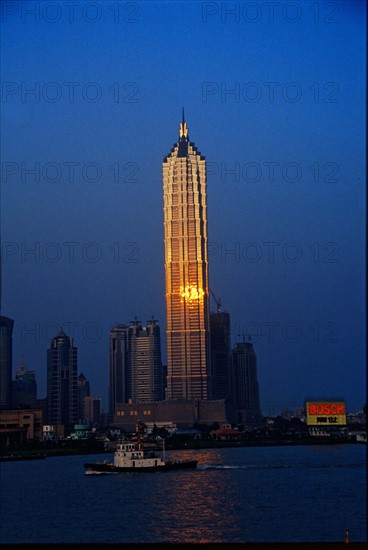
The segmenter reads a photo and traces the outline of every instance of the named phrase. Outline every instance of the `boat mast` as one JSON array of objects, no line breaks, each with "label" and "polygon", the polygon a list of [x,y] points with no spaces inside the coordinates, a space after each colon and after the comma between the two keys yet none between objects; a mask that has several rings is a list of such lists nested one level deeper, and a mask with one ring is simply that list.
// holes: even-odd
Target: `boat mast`
[{"label": "boat mast", "polygon": [[142,450],[141,441],[141,423],[142,422],[138,421],[136,427],[137,435],[138,451],[140,451]]}]

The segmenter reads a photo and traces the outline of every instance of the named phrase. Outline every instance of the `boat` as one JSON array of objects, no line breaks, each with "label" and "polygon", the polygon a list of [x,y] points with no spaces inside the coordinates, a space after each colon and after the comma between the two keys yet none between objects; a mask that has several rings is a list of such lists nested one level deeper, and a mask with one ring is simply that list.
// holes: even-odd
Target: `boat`
[{"label": "boat", "polygon": [[84,466],[89,472],[109,473],[128,472],[143,472],[164,471],[184,469],[192,469],[197,467],[198,460],[166,460],[164,444],[163,442],[163,455],[151,450],[144,450],[141,439],[140,423],[137,426],[137,442],[125,441],[117,443],[113,463],[108,461],[93,463],[85,463]]}]

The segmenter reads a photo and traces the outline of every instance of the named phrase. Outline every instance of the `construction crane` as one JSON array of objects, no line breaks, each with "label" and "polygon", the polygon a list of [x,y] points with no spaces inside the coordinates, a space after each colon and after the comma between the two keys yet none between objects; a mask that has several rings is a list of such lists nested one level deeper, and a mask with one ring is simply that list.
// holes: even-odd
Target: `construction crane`
[{"label": "construction crane", "polygon": [[215,302],[217,307],[217,311],[218,313],[221,312],[221,299],[216,297],[211,288],[210,290],[211,294]]}]

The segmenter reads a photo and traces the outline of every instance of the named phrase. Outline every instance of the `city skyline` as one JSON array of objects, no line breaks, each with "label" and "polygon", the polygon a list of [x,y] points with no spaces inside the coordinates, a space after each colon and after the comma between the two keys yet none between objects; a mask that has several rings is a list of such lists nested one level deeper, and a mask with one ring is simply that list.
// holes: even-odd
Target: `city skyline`
[{"label": "city skyline", "polygon": [[[257,355],[262,413],[267,414],[300,404],[309,396],[328,395],[345,397],[349,411],[360,409],[365,401],[364,232],[365,128],[364,2],[338,2],[335,17],[322,8],[319,17],[300,3],[301,17],[293,22],[293,12],[275,9],[273,21],[262,3],[259,21],[251,22],[246,14],[224,15],[221,2],[216,13],[205,12],[212,3],[185,2],[159,3],[140,2],[135,16],[116,22],[102,2],[102,20],[89,22],[76,12],[73,23],[65,15],[53,24],[44,17],[34,22],[31,15],[7,15],[1,40],[12,45],[3,61],[2,188],[2,315],[14,320],[13,343],[13,375],[22,355],[28,368],[36,373],[39,398],[46,395],[45,351],[62,325],[78,347],[78,368],[90,379],[92,395],[102,398],[107,410],[108,334],[114,325],[152,315],[165,327],[164,264],[161,161],[174,138],[182,104],[194,138],[206,155],[207,167],[210,286],[231,316],[231,344],[251,333]],[[71,48],[64,49],[66,35]]]}]

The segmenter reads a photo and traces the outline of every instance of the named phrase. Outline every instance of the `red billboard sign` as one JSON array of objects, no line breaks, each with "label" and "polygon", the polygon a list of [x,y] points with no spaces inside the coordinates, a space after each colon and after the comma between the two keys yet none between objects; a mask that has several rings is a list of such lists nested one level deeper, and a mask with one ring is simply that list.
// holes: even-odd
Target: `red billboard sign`
[{"label": "red billboard sign", "polygon": [[334,401],[328,402],[321,401],[317,402],[306,402],[307,424],[310,425],[317,425],[322,426],[331,425],[329,426],[338,425],[346,425],[346,407],[345,402],[338,402]]}]

